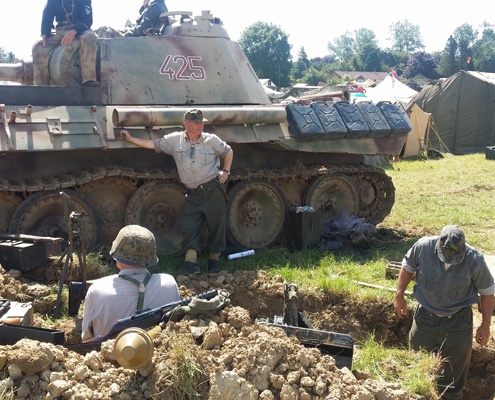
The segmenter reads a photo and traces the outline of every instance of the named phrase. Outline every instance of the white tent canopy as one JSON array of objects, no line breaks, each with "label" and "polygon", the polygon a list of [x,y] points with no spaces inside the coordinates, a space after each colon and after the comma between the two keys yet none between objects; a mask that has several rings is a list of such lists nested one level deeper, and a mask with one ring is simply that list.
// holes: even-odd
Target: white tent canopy
[{"label": "white tent canopy", "polygon": [[397,102],[408,104],[412,97],[416,95],[418,92],[405,85],[391,75],[389,75],[374,88],[367,89],[366,94],[369,100],[375,104],[381,101],[387,101],[393,104]]}]

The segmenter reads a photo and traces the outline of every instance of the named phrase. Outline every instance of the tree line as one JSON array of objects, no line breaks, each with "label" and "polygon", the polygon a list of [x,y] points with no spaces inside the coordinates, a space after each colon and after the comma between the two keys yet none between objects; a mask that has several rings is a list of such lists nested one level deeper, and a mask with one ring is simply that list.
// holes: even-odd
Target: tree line
[{"label": "tree line", "polygon": [[408,79],[420,77],[432,80],[450,76],[461,70],[477,70],[485,72],[495,72],[495,27],[485,21],[479,31],[467,23],[457,27],[448,39],[443,50],[432,53],[425,52],[419,26],[406,20],[393,23],[389,27],[391,48],[381,49],[375,34],[372,30],[364,28],[346,32],[327,44],[328,54],[322,57],[309,59],[303,46],[299,49],[296,62],[292,60],[291,49],[287,34],[278,26],[264,22],[258,22],[245,29],[240,36],[239,44],[246,54],[259,78],[268,78],[279,87],[288,87],[298,82],[313,85],[320,83],[338,84],[337,78],[330,78],[332,72],[340,70],[351,71],[387,72],[394,69],[399,76]]}]

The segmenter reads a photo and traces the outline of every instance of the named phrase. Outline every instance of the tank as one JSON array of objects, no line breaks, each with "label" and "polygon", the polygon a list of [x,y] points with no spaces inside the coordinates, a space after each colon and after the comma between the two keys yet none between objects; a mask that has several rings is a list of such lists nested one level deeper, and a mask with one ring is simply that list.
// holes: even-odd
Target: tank
[{"label": "tank", "polygon": [[[56,47],[50,59],[51,86],[32,86],[32,63],[0,64],[0,80],[17,81],[20,85],[0,85],[0,233],[4,232],[66,238],[69,228],[68,211],[75,211],[83,223],[79,236],[88,251],[101,246],[108,248],[122,226],[133,223],[145,226],[155,234],[160,254],[181,251],[181,217],[185,191],[178,179],[173,158],[123,141],[119,131],[126,127],[135,137],[156,138],[181,129],[184,110],[200,107],[207,119],[204,130],[216,134],[231,145],[234,151],[234,160],[227,187],[229,201],[227,239],[234,245],[254,249],[285,244],[290,236],[289,211],[301,206],[312,206],[326,221],[342,215],[361,217],[374,224],[380,223],[390,212],[394,202],[394,187],[390,177],[373,165],[371,156],[399,155],[411,126],[402,110],[389,103],[386,115],[377,107],[367,107],[365,116],[357,106],[346,102],[302,104],[272,104],[261,83],[238,43],[230,39],[220,20],[207,11],[195,16],[190,12],[170,12],[162,15],[169,20],[157,36],[100,38],[98,44],[97,73],[101,87],[82,87],[77,43],[72,48]],[[398,124],[406,129],[391,129]]]}]

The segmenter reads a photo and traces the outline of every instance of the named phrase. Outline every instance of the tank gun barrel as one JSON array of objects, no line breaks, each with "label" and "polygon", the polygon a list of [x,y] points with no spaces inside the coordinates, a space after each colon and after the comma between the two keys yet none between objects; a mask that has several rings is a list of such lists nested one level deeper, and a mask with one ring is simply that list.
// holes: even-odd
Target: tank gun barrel
[{"label": "tank gun barrel", "polygon": [[[204,108],[204,116],[208,120],[207,124],[212,125],[230,125],[276,123],[283,123],[286,119],[286,112],[284,107],[276,106],[241,106],[237,107],[212,107]],[[139,107],[118,107],[113,110],[112,116],[112,120],[115,127],[134,127],[143,126],[147,127],[162,126],[182,126],[184,112],[188,109],[179,107],[161,108]]]},{"label": "tank gun barrel", "polygon": [[0,63],[0,80],[20,83],[26,85],[33,85],[33,67],[32,62],[26,62],[22,61],[19,63],[12,64],[10,63]]}]

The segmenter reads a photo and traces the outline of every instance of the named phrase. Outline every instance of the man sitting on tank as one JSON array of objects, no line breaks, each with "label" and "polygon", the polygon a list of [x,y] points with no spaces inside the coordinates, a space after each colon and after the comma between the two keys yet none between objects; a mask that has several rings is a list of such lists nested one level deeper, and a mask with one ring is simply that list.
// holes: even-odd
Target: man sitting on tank
[{"label": "man sitting on tank", "polygon": [[143,310],[156,308],[180,300],[178,286],[173,276],[163,273],[151,274],[147,268],[156,265],[158,261],[155,238],[152,232],[145,228],[138,225],[127,225],[121,229],[113,243],[110,252],[116,263],[119,273],[95,280],[88,290],[84,302],[82,326],[82,342],[94,341],[108,334],[118,320],[129,317]]},{"label": "man sitting on tank", "polygon": [[[86,87],[95,87],[99,86],[96,75],[97,36],[91,29],[93,18],[91,0],[47,0],[42,16],[41,31],[41,39],[33,47],[34,85],[50,85],[49,60],[54,49],[61,44],[67,47],[72,46],[75,40],[80,40],[80,47],[79,52],[82,77],[82,85]],[[56,30],[52,32],[54,20],[56,20]]]},{"label": "man sitting on tank", "polygon": [[160,20],[160,15],[168,11],[166,6],[164,0],[143,0],[143,4],[139,10],[140,16],[136,22],[136,25],[130,30],[125,33],[125,37],[147,36],[145,35],[159,34],[162,23]]}]

